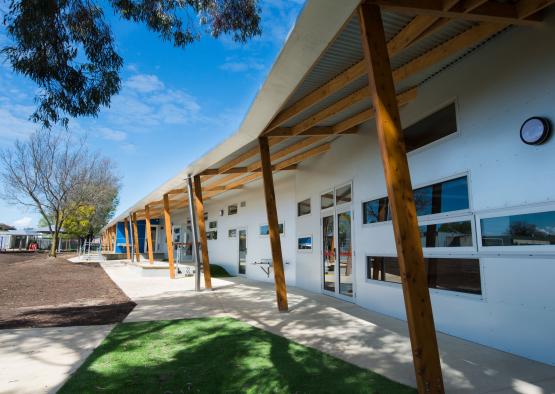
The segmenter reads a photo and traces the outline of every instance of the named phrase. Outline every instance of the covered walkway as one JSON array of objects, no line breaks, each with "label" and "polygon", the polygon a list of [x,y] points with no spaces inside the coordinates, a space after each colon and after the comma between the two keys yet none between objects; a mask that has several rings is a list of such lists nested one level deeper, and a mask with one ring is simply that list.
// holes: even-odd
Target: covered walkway
[{"label": "covered walkway", "polygon": [[[290,309],[288,313],[279,313],[275,307],[275,292],[271,284],[251,281],[240,278],[213,279],[214,291],[194,292],[194,277],[175,280],[167,278],[146,278],[130,274],[131,268],[122,263],[108,262],[103,264],[108,274],[137,305],[125,321],[143,321],[214,316],[230,316],[308,346],[313,347],[360,366],[369,369],[405,384],[416,386],[408,329],[405,322],[372,312],[353,304],[320,294],[316,294],[290,287],[288,291]],[[491,393],[555,393],[555,367],[536,362],[439,333],[438,338],[446,392]]]}]

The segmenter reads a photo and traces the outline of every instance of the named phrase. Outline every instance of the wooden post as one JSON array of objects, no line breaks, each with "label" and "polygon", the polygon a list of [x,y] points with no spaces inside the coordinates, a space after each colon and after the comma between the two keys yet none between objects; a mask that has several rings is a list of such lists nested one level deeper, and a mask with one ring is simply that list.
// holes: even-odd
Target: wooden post
[{"label": "wooden post", "polygon": [[164,207],[165,231],[166,236],[167,250],[168,257],[170,278],[173,279],[175,278],[175,274],[174,259],[173,250],[172,229],[170,209],[169,200],[169,195],[165,193],[163,197]]},{"label": "wooden post", "polygon": [[131,258],[130,246],[129,231],[128,223],[129,223],[127,219],[125,219],[124,222],[124,229],[126,245],[126,256],[129,261]]},{"label": "wooden post", "polygon": [[151,264],[154,262],[153,247],[152,241],[151,226],[151,221],[149,205],[146,205],[145,208],[146,236],[147,240],[148,254],[149,261]]},{"label": "wooden post", "polygon": [[418,389],[420,393],[444,393],[444,388],[431,303],[428,289],[423,255],[403,134],[382,21],[380,7],[363,2],[358,9],[361,31],[361,38],[367,67],[369,83],[376,116],[377,131],[389,200],[392,211],[392,217],[406,312]]},{"label": "wooden post", "polygon": [[274,186],[273,181],[272,167],[268,141],[268,137],[259,137],[259,145],[261,157],[261,163],[264,187],[265,198],[271,248],[272,254],[274,277],[277,301],[279,311],[284,312],[288,310],[288,306],[286,286],[283,263],[278,219]]},{"label": "wooden post", "polygon": [[136,213],[132,213],[133,231],[133,240],[134,248],[135,258],[138,264],[140,261],[140,254],[138,236],[138,231],[137,218]]},{"label": "wooden post", "polygon": [[196,209],[202,256],[205,288],[208,289],[212,289],[211,277],[208,251],[206,230],[204,214],[203,200],[200,175],[196,175],[194,178],[194,201]]}]

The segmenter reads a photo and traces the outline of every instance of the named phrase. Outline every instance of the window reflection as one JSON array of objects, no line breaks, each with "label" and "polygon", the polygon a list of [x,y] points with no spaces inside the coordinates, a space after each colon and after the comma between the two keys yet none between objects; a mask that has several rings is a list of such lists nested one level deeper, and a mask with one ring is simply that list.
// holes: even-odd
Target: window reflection
[{"label": "window reflection", "polygon": [[332,191],[326,193],[321,195],[321,209],[326,209],[334,206],[334,196]]},{"label": "window reflection", "polygon": [[299,202],[298,205],[298,217],[303,216],[311,213],[311,201],[310,199],[306,199],[304,200]]},{"label": "window reflection", "polygon": [[351,185],[347,185],[336,189],[336,204],[339,205],[351,202],[352,198]]},{"label": "window reflection", "polygon": [[506,216],[493,218],[481,219],[482,246],[513,246],[536,245],[555,245],[555,211],[544,212],[525,214]]},{"label": "window reflection", "polygon": [[423,247],[473,247],[472,234],[472,228],[471,221],[458,221],[460,222],[441,223],[422,226],[419,227],[421,241]]}]

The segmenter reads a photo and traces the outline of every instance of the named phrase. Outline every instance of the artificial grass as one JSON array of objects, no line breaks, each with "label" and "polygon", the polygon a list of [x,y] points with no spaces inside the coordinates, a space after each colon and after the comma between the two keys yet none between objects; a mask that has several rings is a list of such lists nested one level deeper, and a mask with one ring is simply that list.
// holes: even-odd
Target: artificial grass
[{"label": "artificial grass", "polygon": [[124,323],[117,326],[58,392],[62,393],[208,393],[415,393],[414,389],[392,381],[382,376],[343,361],[312,348],[306,347],[231,318],[203,318],[199,319],[129,323]]},{"label": "artificial grass", "polygon": [[211,276],[215,278],[219,278],[232,277],[222,266],[214,264],[210,264],[210,272]]}]

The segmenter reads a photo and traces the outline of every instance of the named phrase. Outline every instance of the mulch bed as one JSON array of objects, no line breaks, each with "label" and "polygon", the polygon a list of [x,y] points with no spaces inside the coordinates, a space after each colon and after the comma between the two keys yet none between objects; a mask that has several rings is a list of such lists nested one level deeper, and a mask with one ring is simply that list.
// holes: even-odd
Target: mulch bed
[{"label": "mulch bed", "polygon": [[45,253],[0,253],[0,329],[31,327],[52,327],[108,324],[120,322],[131,312],[135,305],[107,275],[99,264],[95,263],[74,264],[61,257],[49,259]]}]

